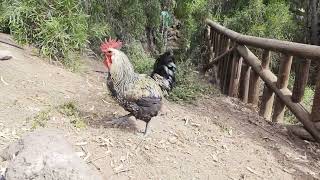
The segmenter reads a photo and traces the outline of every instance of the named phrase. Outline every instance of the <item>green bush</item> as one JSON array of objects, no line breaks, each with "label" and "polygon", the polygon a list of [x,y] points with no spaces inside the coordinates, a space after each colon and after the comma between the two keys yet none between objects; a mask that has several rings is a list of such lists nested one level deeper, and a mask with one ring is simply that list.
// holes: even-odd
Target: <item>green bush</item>
[{"label": "green bush", "polygon": [[43,0],[3,0],[0,4],[0,31],[3,32],[11,31],[11,34],[21,43],[31,44],[40,49],[40,53],[54,60],[58,60],[70,67],[78,65],[76,53],[77,54],[85,48],[89,47],[97,53],[100,52],[99,47],[102,40],[108,37],[117,37],[129,42],[135,39],[142,40],[145,35],[145,31],[146,27],[157,29],[160,25],[160,14],[161,10],[160,1],[156,0],[151,0],[146,2],[143,0],[107,0],[109,1],[101,0],[92,1],[64,0],[55,1]]},{"label": "green bush", "polygon": [[155,63],[155,59],[154,59],[149,55],[145,52],[140,42],[136,41],[135,41],[126,45],[123,50],[126,54],[134,66],[135,72],[143,74],[149,74],[152,72],[154,63]]},{"label": "green bush", "polygon": [[189,61],[184,61],[182,62],[178,62],[177,65],[178,69],[176,78],[177,82],[176,86],[173,89],[171,93],[170,91],[169,98],[170,100],[180,102],[178,101],[182,101],[191,102],[204,95],[214,94],[218,93],[216,89],[211,86],[208,82],[204,82],[204,81],[200,79],[199,75],[195,69],[193,64]]},{"label": "green bush", "polygon": [[136,39],[140,40],[144,35],[146,26],[158,27],[160,24],[160,4],[158,0],[150,0],[146,1],[142,0],[108,0],[107,4],[105,0],[99,0],[95,1],[89,1],[87,7],[88,5],[88,14],[91,15],[92,22],[107,23],[113,33],[118,37],[127,41],[130,41]]},{"label": "green bush", "polygon": [[199,38],[200,31],[199,31],[204,24],[204,19],[209,16],[208,5],[211,2],[207,0],[200,0],[196,1],[192,0],[176,0],[177,6],[176,4],[175,14],[177,18],[181,20],[183,24],[183,28],[182,31],[184,38],[184,44],[185,48],[190,48],[191,43],[194,41],[199,42],[200,36]]},{"label": "green bush", "polygon": [[224,20],[224,24],[228,27],[236,31],[244,34],[262,37],[278,39],[287,40],[292,40],[298,28],[298,24],[293,21],[293,14],[290,12],[288,3],[283,2],[279,1],[270,2],[266,4],[263,0],[250,0],[248,6],[244,9],[235,13],[235,14],[228,17]]},{"label": "green bush", "polygon": [[88,38],[87,30],[88,31],[87,15],[83,12],[81,7],[76,0],[51,1],[35,0],[3,0],[2,5],[4,11],[1,15],[0,24],[7,22],[10,29],[11,33],[19,42],[32,44],[39,48],[42,54],[54,60],[61,60],[64,64],[72,67],[76,63],[70,61],[74,52],[82,50],[85,46]]}]

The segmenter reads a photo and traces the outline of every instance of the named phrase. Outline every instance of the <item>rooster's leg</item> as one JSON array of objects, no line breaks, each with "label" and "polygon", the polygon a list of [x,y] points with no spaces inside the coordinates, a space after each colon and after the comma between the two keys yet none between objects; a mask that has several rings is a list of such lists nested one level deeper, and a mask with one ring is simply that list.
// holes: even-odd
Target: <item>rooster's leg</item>
[{"label": "rooster's leg", "polygon": [[144,136],[146,136],[148,134],[149,122],[146,122],[145,131],[144,132]]}]

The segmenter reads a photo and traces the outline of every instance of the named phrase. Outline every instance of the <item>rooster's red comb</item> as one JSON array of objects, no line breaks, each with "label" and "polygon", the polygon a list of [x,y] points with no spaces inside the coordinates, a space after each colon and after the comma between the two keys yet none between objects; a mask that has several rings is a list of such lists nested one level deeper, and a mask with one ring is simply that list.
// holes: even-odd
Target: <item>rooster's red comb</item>
[{"label": "rooster's red comb", "polygon": [[109,40],[105,40],[105,42],[101,44],[101,48],[100,46],[102,52],[105,53],[107,52],[109,48],[120,49],[122,46],[122,42],[120,41],[109,38]]}]

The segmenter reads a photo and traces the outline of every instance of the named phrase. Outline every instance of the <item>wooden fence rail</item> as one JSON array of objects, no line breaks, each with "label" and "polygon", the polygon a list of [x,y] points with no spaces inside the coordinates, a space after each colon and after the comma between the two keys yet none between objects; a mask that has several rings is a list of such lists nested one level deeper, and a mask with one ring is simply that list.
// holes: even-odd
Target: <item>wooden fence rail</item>
[{"label": "wooden fence rail", "polygon": [[[277,40],[243,35],[226,28],[208,19],[206,21],[207,26],[205,36],[207,51],[207,60],[203,70],[205,72],[215,66],[217,67],[217,74],[221,91],[227,95],[240,98],[244,102],[259,105],[259,114],[269,120],[275,122],[279,122],[283,121],[286,107],[290,110],[312,136],[316,141],[320,142],[320,131],[315,123],[320,122],[320,71],[317,81],[315,92],[314,100],[311,112],[308,111],[301,102],[308,79],[311,61],[315,61],[320,63],[320,47],[316,46]],[[270,57],[272,52],[281,53],[280,65],[277,76],[270,69],[271,58]],[[292,92],[288,88],[288,83],[291,72],[293,61],[299,61],[295,74],[295,81]],[[251,51],[248,48],[248,46],[262,50],[261,60]],[[262,97],[260,97],[261,80],[264,85]]]}]

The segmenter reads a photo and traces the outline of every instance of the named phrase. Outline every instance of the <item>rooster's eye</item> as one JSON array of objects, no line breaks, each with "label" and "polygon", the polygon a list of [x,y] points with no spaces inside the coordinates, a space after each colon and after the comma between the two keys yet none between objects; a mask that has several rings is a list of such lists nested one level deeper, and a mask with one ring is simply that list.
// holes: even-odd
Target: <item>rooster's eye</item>
[{"label": "rooster's eye", "polygon": [[110,54],[113,52],[111,51],[106,52]]}]

